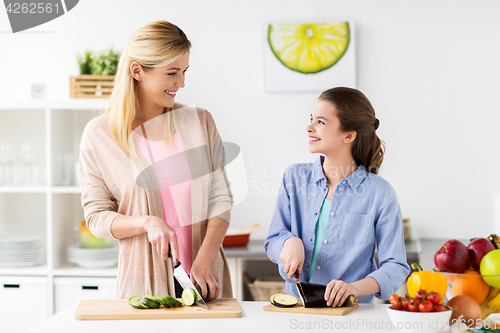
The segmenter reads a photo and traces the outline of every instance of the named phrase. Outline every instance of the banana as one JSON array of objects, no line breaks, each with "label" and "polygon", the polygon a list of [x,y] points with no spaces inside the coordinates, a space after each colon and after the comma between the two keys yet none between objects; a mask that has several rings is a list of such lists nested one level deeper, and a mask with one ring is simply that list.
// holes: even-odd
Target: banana
[{"label": "banana", "polygon": [[481,310],[481,319],[484,319],[492,313],[497,313],[497,311],[500,311],[500,290],[499,288],[491,287],[487,298],[482,302],[480,306]]},{"label": "banana", "polygon": [[500,236],[496,234],[490,234],[487,238],[493,245],[496,249],[500,249]]}]

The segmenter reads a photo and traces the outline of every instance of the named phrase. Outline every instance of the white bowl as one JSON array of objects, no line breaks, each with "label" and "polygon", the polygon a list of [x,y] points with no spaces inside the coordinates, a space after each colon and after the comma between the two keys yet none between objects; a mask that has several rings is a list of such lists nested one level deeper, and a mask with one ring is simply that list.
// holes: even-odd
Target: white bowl
[{"label": "white bowl", "polygon": [[392,326],[402,333],[436,333],[441,331],[448,323],[452,313],[451,310],[439,312],[415,312],[395,310],[388,307],[387,310],[392,323]]}]

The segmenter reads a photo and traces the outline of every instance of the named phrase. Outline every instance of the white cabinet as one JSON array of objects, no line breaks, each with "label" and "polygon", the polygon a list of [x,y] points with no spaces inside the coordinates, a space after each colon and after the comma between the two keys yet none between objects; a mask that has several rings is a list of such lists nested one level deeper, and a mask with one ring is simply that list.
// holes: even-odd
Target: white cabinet
[{"label": "white cabinet", "polygon": [[33,276],[28,277],[22,276],[0,276],[0,299],[4,300],[0,302],[1,324],[1,331],[13,333],[20,332],[36,324],[46,318],[48,301],[47,292],[47,277]]},{"label": "white cabinet", "polygon": [[[9,147],[11,151],[11,157],[7,164],[0,156],[0,237],[9,237],[13,235],[36,234],[46,249],[47,256],[45,265],[29,267],[0,267],[0,279],[13,279],[22,277],[34,282],[44,280],[44,288],[37,282],[36,287],[43,297],[28,295],[22,300],[31,304],[24,304],[23,309],[33,308],[42,309],[42,319],[55,313],[55,288],[68,288],[58,277],[77,278],[86,278],[78,281],[81,290],[72,294],[77,297],[89,296],[92,289],[81,291],[82,285],[96,286],[92,278],[116,278],[117,268],[101,269],[83,269],[67,261],[67,247],[72,245],[71,232],[84,217],[80,201],[81,188],[77,186],[75,175],[75,164],[78,160],[80,139],[87,122],[104,110],[109,100],[91,99],[75,99],[65,101],[45,101],[3,102],[0,106],[0,146]],[[99,295],[114,298],[114,289],[109,283],[103,284],[99,284]],[[23,293],[25,288],[3,288],[2,293]],[[23,146],[30,147],[30,159],[26,159]],[[41,300],[43,306],[33,306],[33,299]],[[58,296],[59,304],[63,307],[66,301]],[[14,309],[9,300],[2,305]],[[113,289],[112,295],[103,291]],[[18,315],[27,313],[19,310]],[[29,316],[34,319],[41,316]]]},{"label": "white cabinet", "polygon": [[55,313],[59,312],[77,303],[83,299],[110,299],[115,298],[116,292],[116,278],[95,278],[89,277],[85,278],[73,277],[54,277],[54,305]]}]

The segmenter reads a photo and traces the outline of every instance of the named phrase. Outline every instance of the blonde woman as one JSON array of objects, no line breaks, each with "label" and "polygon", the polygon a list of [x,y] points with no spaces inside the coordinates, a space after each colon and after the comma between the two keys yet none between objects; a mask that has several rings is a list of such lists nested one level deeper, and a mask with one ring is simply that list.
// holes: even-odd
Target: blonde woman
[{"label": "blonde woman", "polygon": [[166,21],[157,21],[140,27],[131,37],[121,57],[109,106],[105,112],[88,123],[82,136],[80,160],[82,185],[82,202],[88,227],[96,237],[119,239],[120,250],[117,287],[117,298],[128,298],[135,295],[179,295],[181,289],[173,277],[172,262],[167,256],[170,247],[174,261],[180,260],[193,282],[199,284],[202,296],[208,300],[232,296],[228,266],[221,244],[229,224],[232,197],[224,171],[224,150],[214,120],[207,110],[174,102],[176,94],[185,84],[185,74],[188,69],[191,43],[180,28]]}]

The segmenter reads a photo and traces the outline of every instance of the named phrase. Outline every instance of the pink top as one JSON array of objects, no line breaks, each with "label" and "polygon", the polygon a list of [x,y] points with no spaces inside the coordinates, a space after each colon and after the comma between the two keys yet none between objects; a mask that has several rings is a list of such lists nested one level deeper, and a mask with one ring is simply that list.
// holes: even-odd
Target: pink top
[{"label": "pink top", "polygon": [[[147,139],[132,131],[134,140],[143,155],[151,166],[151,156],[154,162],[153,166],[158,183],[164,218],[167,224],[176,232],[179,249],[179,259],[187,274],[190,274],[192,263],[193,254],[192,247],[192,223],[191,200],[191,176],[189,167],[182,141],[177,132],[172,138],[172,146],[167,146],[164,141],[155,141]],[[173,183],[169,185],[168,179]]]}]

